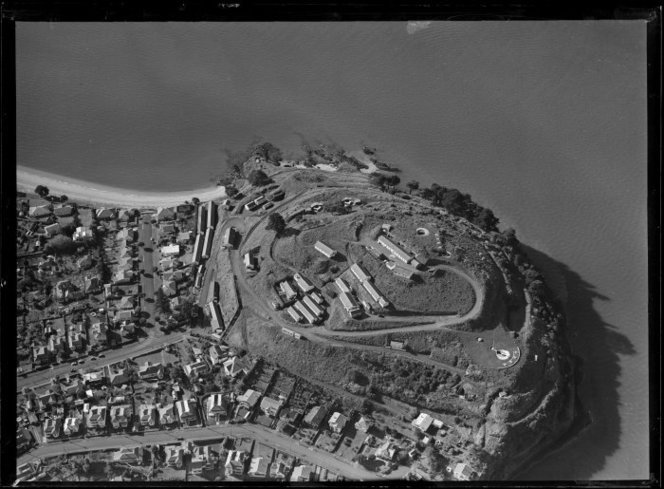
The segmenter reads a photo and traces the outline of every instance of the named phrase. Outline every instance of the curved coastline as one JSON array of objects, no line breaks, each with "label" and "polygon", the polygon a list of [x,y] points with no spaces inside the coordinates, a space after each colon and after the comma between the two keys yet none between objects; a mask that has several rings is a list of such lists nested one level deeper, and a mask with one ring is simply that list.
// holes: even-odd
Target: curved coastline
[{"label": "curved coastline", "polygon": [[69,199],[84,203],[132,208],[158,207],[168,207],[178,205],[195,197],[203,201],[219,199],[226,197],[225,187],[219,186],[190,190],[176,191],[153,192],[119,188],[59,175],[18,165],[16,173],[17,177],[17,190],[33,193],[36,185],[44,185],[49,188],[51,195],[67,195]]}]

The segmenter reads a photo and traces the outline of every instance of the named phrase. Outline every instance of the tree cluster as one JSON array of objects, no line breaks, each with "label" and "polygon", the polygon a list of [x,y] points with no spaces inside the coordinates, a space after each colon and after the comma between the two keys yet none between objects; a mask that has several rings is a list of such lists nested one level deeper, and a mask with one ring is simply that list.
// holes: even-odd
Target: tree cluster
[{"label": "tree cluster", "polygon": [[268,223],[266,226],[266,230],[274,230],[277,236],[281,235],[286,228],[286,223],[282,215],[276,212],[273,212],[268,217]]},{"label": "tree cluster", "polygon": [[485,208],[474,202],[469,194],[463,194],[459,190],[447,188],[434,183],[430,188],[423,188],[421,192],[421,196],[430,201],[434,206],[443,207],[453,214],[465,218],[474,224],[486,231],[497,231],[497,225],[499,221],[490,209]]},{"label": "tree cluster", "polygon": [[370,177],[370,182],[384,190],[388,188],[393,188],[397,186],[400,182],[400,178],[396,175],[392,174],[388,174],[377,172],[373,172]]},{"label": "tree cluster", "polygon": [[254,186],[264,186],[268,184],[272,181],[269,177],[264,171],[260,170],[254,170],[249,173],[247,178],[250,184]]}]

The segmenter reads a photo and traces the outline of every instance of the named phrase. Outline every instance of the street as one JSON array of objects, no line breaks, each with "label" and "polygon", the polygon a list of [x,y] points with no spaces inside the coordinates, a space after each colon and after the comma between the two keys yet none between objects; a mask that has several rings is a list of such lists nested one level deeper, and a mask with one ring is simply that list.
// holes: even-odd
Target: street
[{"label": "street", "polygon": [[304,446],[283,434],[258,425],[251,424],[235,425],[228,424],[217,426],[161,431],[140,435],[117,435],[78,440],[67,442],[52,442],[42,445],[28,453],[21,456],[17,461],[18,465],[43,457],[94,450],[109,450],[138,445],[180,443],[179,438],[199,441],[219,439],[223,437],[248,437],[303,460],[312,464],[318,465],[347,478],[361,480],[370,480],[378,478],[378,475],[365,469],[360,465],[338,457],[333,454],[317,448]]}]

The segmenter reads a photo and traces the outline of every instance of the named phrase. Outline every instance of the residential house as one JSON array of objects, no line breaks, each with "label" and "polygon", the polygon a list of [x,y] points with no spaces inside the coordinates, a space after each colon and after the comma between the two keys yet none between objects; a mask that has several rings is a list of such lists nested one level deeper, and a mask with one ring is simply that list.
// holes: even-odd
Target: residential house
[{"label": "residential house", "polygon": [[306,415],[303,420],[305,424],[313,428],[317,429],[321,424],[327,416],[327,411],[325,407],[321,406],[314,406]]},{"label": "residential house", "polygon": [[132,270],[126,269],[119,269],[113,274],[112,281],[112,285],[120,285],[130,283],[134,278],[134,274]]},{"label": "residential house", "polygon": [[115,210],[113,209],[105,208],[101,208],[96,210],[96,216],[98,220],[109,220],[114,218],[115,216]]},{"label": "residential house", "polygon": [[453,470],[453,475],[455,479],[463,481],[470,481],[473,477],[473,471],[467,464],[463,463],[457,463]]},{"label": "residential house", "polygon": [[51,357],[51,353],[46,346],[42,345],[33,347],[33,355],[34,363],[42,365],[50,361]]},{"label": "residential house", "polygon": [[213,423],[218,423],[222,421],[228,417],[227,405],[221,393],[212,394],[207,398],[206,403],[206,412],[207,420],[208,424]]},{"label": "residential house", "polygon": [[41,218],[49,216],[52,214],[52,204],[46,204],[48,205],[37,206],[29,208],[29,216],[36,218]]},{"label": "residential house", "polygon": [[160,230],[162,235],[171,235],[177,232],[175,225],[172,223],[168,223],[161,226],[160,225]]},{"label": "residential house", "polygon": [[182,232],[178,233],[177,238],[176,240],[178,244],[186,244],[190,242],[191,240],[191,233],[192,232],[188,231],[186,232]]},{"label": "residential house", "polygon": [[108,330],[106,324],[99,319],[95,319],[92,323],[90,327],[90,337],[91,341],[101,346],[105,346],[107,344],[108,340],[107,334]]},{"label": "residential house", "polygon": [[177,421],[174,410],[174,406],[173,402],[168,404],[158,406],[159,422],[162,427],[169,426],[173,424]]},{"label": "residential house", "polygon": [[164,257],[178,256],[180,253],[180,246],[176,244],[171,245],[163,246],[160,251],[161,251],[161,255]]},{"label": "residential house", "polygon": [[86,293],[91,294],[96,294],[102,291],[102,282],[98,276],[91,276],[85,278],[84,285],[84,289]]},{"label": "residential house", "polygon": [[124,310],[119,310],[115,312],[113,319],[115,323],[119,323],[124,321],[129,322],[127,321],[132,321],[134,318],[134,313],[132,309],[122,309]]},{"label": "residential house", "polygon": [[245,451],[235,450],[231,450],[228,454],[226,459],[225,466],[225,470],[226,476],[231,476],[238,477],[244,474],[248,457],[247,453]]},{"label": "residential house", "polygon": [[160,363],[153,364],[152,362],[146,361],[138,370],[138,377],[142,380],[149,381],[158,380],[162,380],[164,377],[164,366]]},{"label": "residential house", "polygon": [[374,425],[374,421],[370,418],[366,416],[362,416],[354,425],[356,429],[357,430],[365,433],[369,431]]},{"label": "residential house", "polygon": [[113,406],[110,409],[110,414],[111,424],[114,429],[125,429],[129,428],[132,420],[133,412],[132,406],[129,404],[123,404],[119,405]]},{"label": "residential house", "polygon": [[307,482],[311,481],[312,477],[312,473],[313,471],[311,466],[307,465],[299,465],[293,469],[292,476],[291,474],[290,482]]},{"label": "residential house", "polygon": [[276,417],[283,404],[283,401],[279,399],[275,399],[268,397],[262,397],[260,404],[260,410],[268,416],[272,417],[272,418]]},{"label": "residential house", "polygon": [[390,440],[386,440],[385,442],[378,447],[375,453],[376,458],[389,462],[393,461],[397,451],[397,449]]},{"label": "residential house", "polygon": [[116,386],[129,383],[129,373],[126,367],[121,365],[111,366],[113,365],[108,365],[104,367],[105,373],[110,385]]},{"label": "residential house", "polygon": [[46,418],[43,427],[43,431],[46,438],[50,438],[52,439],[59,438],[61,434],[62,420],[59,416],[58,418]]},{"label": "residential house", "polygon": [[170,307],[172,311],[179,311],[184,303],[187,302],[185,298],[180,296],[176,296],[176,297],[171,298],[169,302],[170,303]]},{"label": "residential house", "polygon": [[336,433],[341,433],[345,427],[349,419],[341,413],[335,412],[330,418],[328,422],[330,429]]},{"label": "residential house", "polygon": [[253,409],[253,408],[258,402],[261,396],[260,393],[252,389],[248,389],[244,394],[238,396],[237,400],[239,404],[249,410]]},{"label": "residential house", "polygon": [[222,363],[226,357],[229,348],[223,345],[216,344],[211,346],[209,350],[209,354],[212,365],[216,365]]},{"label": "residential house", "polygon": [[250,368],[246,363],[246,361],[235,356],[223,362],[224,371],[225,375],[235,378],[241,372],[245,374],[249,372]]},{"label": "residential house", "polygon": [[162,285],[162,289],[166,297],[172,297],[178,294],[177,285],[174,280],[165,280]]},{"label": "residential house", "polygon": [[131,296],[123,296],[120,300],[118,306],[121,309],[127,310],[129,309],[133,309],[135,306],[135,302],[133,297]]},{"label": "residential house", "polygon": [[58,223],[48,225],[44,226],[44,231],[47,237],[52,237],[61,232],[61,225]]},{"label": "residential house", "polygon": [[113,462],[123,462],[127,464],[133,465],[137,465],[141,464],[143,457],[142,450],[138,447],[129,448],[127,447],[123,447],[113,453]]},{"label": "residential house", "polygon": [[141,426],[148,428],[155,427],[157,419],[157,407],[153,404],[141,404],[138,409],[138,413],[139,419]]},{"label": "residential house", "polygon": [[90,269],[93,265],[94,263],[92,258],[90,255],[86,255],[82,257],[77,261],[77,266],[82,270],[86,270]]},{"label": "residential house", "polygon": [[279,460],[271,464],[269,470],[269,475],[271,479],[281,480],[285,480],[290,470],[290,466],[284,463],[283,461]]},{"label": "residential house", "polygon": [[212,447],[209,445],[204,446],[195,446],[192,451],[189,467],[190,472],[195,475],[202,474],[204,470],[214,470]]},{"label": "residential house", "polygon": [[80,226],[76,228],[76,229],[73,235],[73,241],[77,242],[89,240],[93,238],[93,231],[89,227],[85,226]]},{"label": "residential house", "polygon": [[202,374],[208,372],[209,368],[206,362],[202,360],[197,361],[184,366],[184,371],[187,376],[191,379],[199,377]]},{"label": "residential house", "polygon": [[135,239],[135,231],[130,228],[122,228],[116,235],[116,240],[122,241],[124,246],[127,244],[133,243]]},{"label": "residential house", "polygon": [[411,425],[415,428],[424,433],[424,432],[428,431],[430,427],[433,422],[433,418],[429,414],[422,412],[416,419],[411,422]]},{"label": "residential house", "polygon": [[82,427],[82,417],[79,415],[75,416],[69,417],[65,419],[63,432],[64,436],[70,437],[75,436],[79,434]]},{"label": "residential house", "polygon": [[75,209],[71,205],[67,205],[65,206],[57,207],[53,209],[53,214],[57,217],[66,217],[70,216],[74,213]]},{"label": "residential house", "polygon": [[178,445],[169,445],[165,447],[166,457],[166,464],[170,467],[181,468],[183,463],[183,455],[184,451],[182,447]]},{"label": "residential house", "polygon": [[53,335],[49,337],[48,344],[48,349],[52,356],[56,354],[65,352],[66,348],[66,341],[65,336]]},{"label": "residential house", "polygon": [[102,385],[105,381],[105,375],[103,370],[88,372],[83,374],[83,379],[85,383],[88,387],[98,387]]},{"label": "residential house", "polygon": [[175,407],[179,417],[182,424],[189,426],[200,423],[199,418],[197,410],[197,403],[196,399],[192,398],[190,399],[182,400],[175,402]]},{"label": "residential house", "polygon": [[157,210],[156,216],[155,216],[158,222],[164,221],[173,220],[176,218],[176,213],[173,208],[165,208],[159,207]]},{"label": "residential house", "polygon": [[264,478],[268,475],[270,462],[266,457],[253,457],[251,460],[249,469],[247,474],[251,477],[258,478]]}]

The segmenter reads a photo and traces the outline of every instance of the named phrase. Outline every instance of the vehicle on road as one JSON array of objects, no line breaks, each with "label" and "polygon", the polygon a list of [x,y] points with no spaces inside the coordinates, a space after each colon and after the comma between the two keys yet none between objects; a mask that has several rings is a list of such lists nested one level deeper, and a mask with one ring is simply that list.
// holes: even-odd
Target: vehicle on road
[{"label": "vehicle on road", "polygon": [[98,357],[101,358],[105,358],[105,354],[99,354]]},{"label": "vehicle on road", "polygon": [[74,368],[70,370],[71,373],[75,373],[78,371]]},{"label": "vehicle on road", "polygon": [[71,362],[71,366],[75,366],[78,365],[78,361],[73,361],[75,362]]}]

